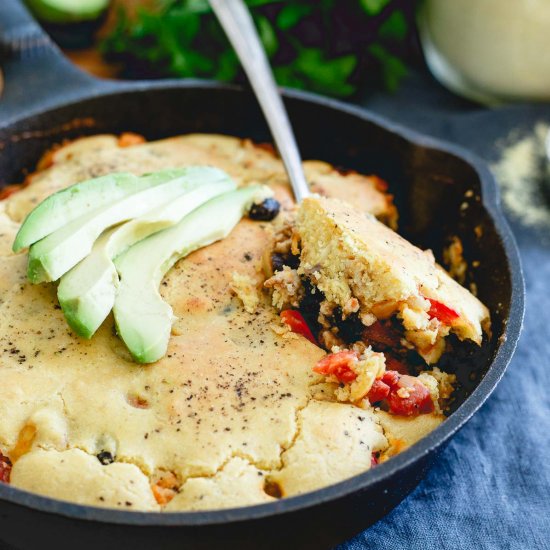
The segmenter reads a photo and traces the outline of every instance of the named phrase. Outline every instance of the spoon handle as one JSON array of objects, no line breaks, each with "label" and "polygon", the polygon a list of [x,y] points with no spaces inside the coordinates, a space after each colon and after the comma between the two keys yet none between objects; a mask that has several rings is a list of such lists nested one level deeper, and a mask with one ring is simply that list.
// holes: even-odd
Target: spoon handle
[{"label": "spoon handle", "polygon": [[265,53],[259,38],[251,16],[243,0],[210,0],[211,6],[226,33],[238,56],[265,116],[290,180],[297,203],[309,195],[310,191],[303,172],[300,155],[289,120],[279,93]]}]

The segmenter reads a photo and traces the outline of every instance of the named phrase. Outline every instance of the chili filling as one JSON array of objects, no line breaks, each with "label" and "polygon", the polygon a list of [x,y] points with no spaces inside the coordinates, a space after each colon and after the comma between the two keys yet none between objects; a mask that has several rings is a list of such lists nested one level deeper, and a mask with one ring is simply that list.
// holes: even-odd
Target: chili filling
[{"label": "chili filling", "polygon": [[0,482],[9,483],[11,474],[12,464],[9,458],[0,452]]},{"label": "chili filling", "polygon": [[[353,384],[359,376],[352,366],[359,358],[358,352],[352,349],[359,344],[385,356],[385,373],[375,379],[365,397],[370,403],[396,415],[409,416],[434,412],[436,406],[429,388],[415,377],[427,368],[426,362],[405,338],[405,330],[396,312],[386,319],[378,319],[367,327],[356,312],[345,315],[338,305],[327,315],[322,314],[322,305],[325,301],[325,295],[306,278],[302,277],[303,296],[297,309],[281,311],[281,318],[290,329],[330,352],[314,366],[313,370],[345,385]],[[459,316],[454,310],[435,300],[430,300],[429,316],[450,325]],[[299,256],[272,254],[272,264],[274,273],[291,264],[295,268],[299,262]],[[463,344],[455,337],[445,342],[445,361],[452,354],[454,346]],[[321,336],[328,331],[332,333],[339,349],[336,353],[330,353],[334,347]]]}]

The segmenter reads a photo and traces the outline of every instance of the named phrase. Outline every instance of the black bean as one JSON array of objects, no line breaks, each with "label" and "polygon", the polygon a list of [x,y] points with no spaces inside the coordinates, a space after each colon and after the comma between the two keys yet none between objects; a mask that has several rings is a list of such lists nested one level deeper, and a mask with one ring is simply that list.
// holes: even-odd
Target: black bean
[{"label": "black bean", "polygon": [[273,272],[277,272],[283,270],[284,265],[286,265],[285,258],[286,257],[282,255],[277,253],[273,253],[271,256],[271,261]]},{"label": "black bean", "polygon": [[342,310],[339,306],[335,308],[333,315],[334,324],[339,327],[339,336],[347,343],[352,343],[362,339],[362,334],[365,328],[360,319],[358,313],[353,313],[347,316],[344,320]]},{"label": "black bean", "polygon": [[286,255],[277,253],[273,253],[271,256],[271,262],[272,268],[274,272],[282,271],[284,266],[288,266],[292,269],[297,269],[300,263],[300,259],[299,255],[287,254]]},{"label": "black bean", "polygon": [[261,221],[270,221],[274,219],[278,214],[280,210],[280,203],[276,199],[272,198],[267,198],[262,202],[258,204],[253,204],[249,212],[249,218],[254,220]]},{"label": "black bean", "polygon": [[311,284],[307,278],[302,278],[302,285],[304,289],[304,296],[300,304],[300,311],[304,316],[309,315],[316,319],[318,315],[320,304],[325,298],[323,293]]},{"label": "black bean", "polygon": [[106,451],[101,451],[97,456],[98,459],[102,465],[108,465],[114,462],[114,458],[112,454],[110,452]]}]

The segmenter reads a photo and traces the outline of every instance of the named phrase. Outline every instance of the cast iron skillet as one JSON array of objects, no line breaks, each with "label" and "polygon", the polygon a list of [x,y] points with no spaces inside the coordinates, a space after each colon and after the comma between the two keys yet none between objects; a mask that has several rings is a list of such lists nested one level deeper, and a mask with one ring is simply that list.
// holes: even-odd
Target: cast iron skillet
[{"label": "cast iron skillet", "polygon": [[[446,442],[474,414],[491,393],[509,363],[520,332],[524,306],[524,288],[518,253],[509,229],[499,209],[495,183],[484,165],[461,149],[424,137],[365,111],[309,94],[287,91],[283,94],[304,158],[319,158],[348,169],[377,174],[389,181],[401,214],[400,230],[419,245],[440,253],[447,237],[457,235],[463,239],[467,260],[481,260],[473,276],[480,296],[493,313],[493,335],[483,352],[454,365],[463,385],[452,415],[436,430],[407,451],[371,471],[318,491],[268,504],[230,510],[164,514],[105,510],[48,499],[0,483],[0,540],[19,548],[34,548],[50,544],[60,549],[157,548],[209,548],[221,546],[240,548],[327,548],[352,536],[384,516],[415,487]],[[0,30],[7,59],[4,64],[6,88],[0,102],[0,183],[19,182],[47,147],[68,138],[103,132],[136,131],[151,139],[191,132],[217,132],[270,141],[266,125],[251,94],[236,87],[193,81],[114,83],[95,80],[72,67],[57,51],[16,0],[0,1]],[[473,198],[464,194],[472,189]]]}]

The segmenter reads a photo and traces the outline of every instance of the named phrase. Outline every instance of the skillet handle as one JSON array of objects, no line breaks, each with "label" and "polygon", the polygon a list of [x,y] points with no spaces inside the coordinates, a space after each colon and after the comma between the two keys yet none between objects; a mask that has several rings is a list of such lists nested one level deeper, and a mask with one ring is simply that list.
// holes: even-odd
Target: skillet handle
[{"label": "skillet handle", "polygon": [[17,0],[8,0],[0,3],[0,50],[4,58],[24,57],[29,54],[41,49],[55,48],[49,37],[31,16],[23,5]]},{"label": "skillet handle", "polygon": [[109,84],[94,78],[72,65],[34,19],[20,0],[0,0],[0,56],[4,78],[4,89],[0,95],[0,123],[4,123],[30,110],[42,109],[77,98],[85,92],[90,94],[90,88],[103,88]]}]

